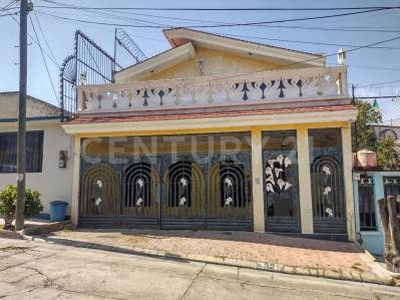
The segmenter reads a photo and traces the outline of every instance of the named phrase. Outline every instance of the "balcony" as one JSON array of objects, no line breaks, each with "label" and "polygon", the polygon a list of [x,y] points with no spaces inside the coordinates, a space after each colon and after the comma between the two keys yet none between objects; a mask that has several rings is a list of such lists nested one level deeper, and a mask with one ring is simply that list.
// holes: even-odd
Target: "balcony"
[{"label": "balcony", "polygon": [[248,74],[217,76],[210,76],[190,78],[131,82],[99,85],[89,85],[77,87],[78,97],[78,114],[98,114],[114,112],[132,112],[160,110],[164,111],[191,108],[195,109],[225,107],[239,107],[246,108],[262,106],[263,108],[285,106],[295,103],[297,107],[316,105],[335,105],[339,101],[348,101],[347,80],[347,69],[344,65],[339,67],[309,68],[273,71],[265,71]]}]

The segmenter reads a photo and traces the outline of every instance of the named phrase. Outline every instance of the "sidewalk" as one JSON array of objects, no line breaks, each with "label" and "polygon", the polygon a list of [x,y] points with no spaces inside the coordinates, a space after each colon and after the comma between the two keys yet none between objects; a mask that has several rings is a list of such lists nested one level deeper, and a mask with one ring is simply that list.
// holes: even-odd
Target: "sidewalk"
[{"label": "sidewalk", "polygon": [[87,230],[79,229],[71,231],[67,230],[45,234],[40,236],[44,241],[76,247],[92,248],[127,253],[171,258],[181,260],[189,260],[256,269],[292,274],[316,276],[321,277],[393,285],[392,275],[376,263],[373,258],[360,247],[351,243],[318,240],[249,232],[193,231],[126,230]]}]

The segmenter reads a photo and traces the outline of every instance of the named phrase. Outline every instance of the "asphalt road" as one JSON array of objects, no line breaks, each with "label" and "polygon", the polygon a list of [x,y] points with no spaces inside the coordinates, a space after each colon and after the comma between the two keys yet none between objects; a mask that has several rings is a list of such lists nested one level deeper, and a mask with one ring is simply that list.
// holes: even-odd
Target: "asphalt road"
[{"label": "asphalt road", "polygon": [[289,275],[186,261],[163,259],[91,249],[66,246],[42,242],[5,239],[0,238],[0,298],[11,299],[173,299],[318,299],[400,299],[400,288],[299,276]]}]

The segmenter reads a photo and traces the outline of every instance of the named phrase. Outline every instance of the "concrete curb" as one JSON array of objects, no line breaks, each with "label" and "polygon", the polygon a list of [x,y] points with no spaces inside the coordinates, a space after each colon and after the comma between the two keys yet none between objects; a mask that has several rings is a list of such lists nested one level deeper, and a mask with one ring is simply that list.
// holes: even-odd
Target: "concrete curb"
[{"label": "concrete curb", "polygon": [[68,221],[62,221],[58,222],[48,223],[37,225],[30,227],[25,228],[19,232],[25,236],[38,235],[55,231],[63,230],[66,226],[71,225],[72,225],[71,221],[67,220]]},{"label": "concrete curb", "polygon": [[67,220],[68,221],[64,221],[49,223],[42,224],[29,227],[28,227],[16,232],[21,238],[26,240],[33,241],[33,240],[37,241],[46,242],[43,238],[37,237],[36,236],[36,235],[40,235],[46,233],[63,230],[66,226],[72,225],[71,221]]},{"label": "concrete curb", "polygon": [[[338,280],[343,280],[393,286],[395,281],[386,273],[378,272],[380,277],[370,273],[363,274],[355,270],[338,270],[310,267],[304,267],[285,265],[275,262],[262,262],[248,261],[219,257],[214,257],[196,254],[173,254],[162,251],[137,247],[128,247],[99,244],[95,246],[91,243],[78,241],[71,241],[70,244],[74,242],[78,243],[80,247],[105,251],[128,254],[147,256],[155,258],[164,258],[178,261],[183,260],[204,263],[257,270],[295,275],[310,276]],[[29,239],[42,241],[53,244],[57,243],[45,237],[39,239],[34,237],[26,236]]]}]

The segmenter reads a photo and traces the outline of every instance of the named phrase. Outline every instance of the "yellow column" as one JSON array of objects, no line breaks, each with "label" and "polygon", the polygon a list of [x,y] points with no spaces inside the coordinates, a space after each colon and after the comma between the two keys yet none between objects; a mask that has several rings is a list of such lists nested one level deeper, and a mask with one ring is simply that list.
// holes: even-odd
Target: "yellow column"
[{"label": "yellow column", "polygon": [[300,208],[301,222],[301,232],[304,234],[313,234],[313,222],[312,199],[310,168],[309,147],[308,130],[305,126],[297,129],[297,137],[298,159],[299,185]]},{"label": "yellow column", "polygon": [[80,140],[81,140],[79,136],[74,136],[74,156],[73,175],[72,190],[71,213],[71,220],[74,226],[78,226],[79,204],[79,191],[80,169],[80,159],[81,147]]},{"label": "yellow column", "polygon": [[262,137],[261,130],[257,129],[253,129],[251,133],[252,162],[252,182],[253,210],[254,232],[265,232],[264,204],[263,172],[262,155]]},{"label": "yellow column", "polygon": [[343,168],[344,180],[344,188],[346,203],[346,214],[347,228],[348,238],[351,242],[355,240],[355,230],[354,207],[353,187],[352,174],[352,160],[351,137],[351,132],[350,127],[342,127],[341,131],[342,135]]}]

